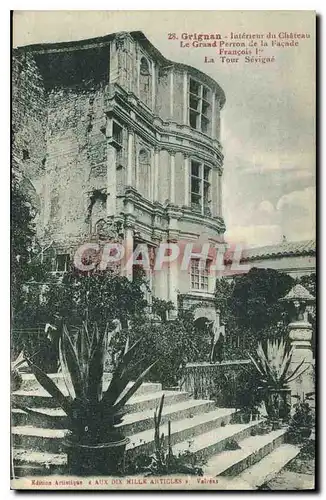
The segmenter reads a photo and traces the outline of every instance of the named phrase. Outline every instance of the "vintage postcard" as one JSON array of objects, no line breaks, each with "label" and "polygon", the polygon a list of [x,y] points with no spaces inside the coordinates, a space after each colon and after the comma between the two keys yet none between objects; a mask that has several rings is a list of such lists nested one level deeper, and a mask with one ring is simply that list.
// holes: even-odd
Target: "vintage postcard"
[{"label": "vintage postcard", "polygon": [[315,490],[315,363],[316,339],[315,140],[316,13],[312,11],[261,11],[14,11],[12,17],[12,60],[11,307],[11,488],[31,490]]}]

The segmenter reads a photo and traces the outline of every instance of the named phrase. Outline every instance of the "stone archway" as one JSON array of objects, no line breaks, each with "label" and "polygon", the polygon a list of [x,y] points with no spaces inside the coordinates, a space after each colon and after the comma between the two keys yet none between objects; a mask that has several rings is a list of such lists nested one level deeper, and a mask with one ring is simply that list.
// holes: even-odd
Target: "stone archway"
[{"label": "stone archway", "polygon": [[207,321],[212,322],[216,320],[217,314],[215,309],[211,307],[207,306],[207,307],[203,305],[203,306],[200,305],[195,309],[194,316],[195,321],[200,318],[205,318]]}]

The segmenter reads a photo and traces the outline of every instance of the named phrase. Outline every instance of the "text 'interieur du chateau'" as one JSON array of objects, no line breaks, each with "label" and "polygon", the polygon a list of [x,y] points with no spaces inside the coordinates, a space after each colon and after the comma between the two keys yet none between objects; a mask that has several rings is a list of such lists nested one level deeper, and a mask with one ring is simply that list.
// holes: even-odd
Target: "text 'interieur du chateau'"
[{"label": "text 'interieur du chateau'", "polygon": [[301,42],[311,38],[310,33],[286,32],[249,33],[243,32],[235,32],[231,31],[228,35],[223,35],[219,33],[188,33],[184,32],[179,35],[175,33],[168,33],[168,39],[179,42],[181,48],[191,49],[202,48],[217,48],[217,55],[210,56],[204,55],[204,63],[213,63],[217,62],[228,63],[237,63],[240,61],[247,63],[272,63],[276,61],[275,53],[271,53],[270,50],[275,49],[282,49],[299,47]]}]

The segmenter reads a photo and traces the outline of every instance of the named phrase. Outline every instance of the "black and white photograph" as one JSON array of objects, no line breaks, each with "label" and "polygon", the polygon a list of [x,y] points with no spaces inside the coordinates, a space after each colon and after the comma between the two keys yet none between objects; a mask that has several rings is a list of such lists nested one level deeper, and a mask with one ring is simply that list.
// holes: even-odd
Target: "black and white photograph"
[{"label": "black and white photograph", "polygon": [[127,11],[13,10],[12,17],[11,80],[11,324],[10,336],[11,438],[10,475],[13,490],[164,490],[274,491],[315,490],[316,418],[316,342],[316,14],[313,10],[275,11]]}]

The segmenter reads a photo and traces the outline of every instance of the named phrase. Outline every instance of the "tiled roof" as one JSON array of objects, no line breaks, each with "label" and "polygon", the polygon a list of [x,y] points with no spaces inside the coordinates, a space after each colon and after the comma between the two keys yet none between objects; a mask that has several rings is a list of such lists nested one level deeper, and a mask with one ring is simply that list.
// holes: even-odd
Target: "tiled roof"
[{"label": "tiled roof", "polygon": [[244,250],[242,254],[241,261],[249,261],[254,260],[267,259],[276,257],[293,256],[315,255],[316,251],[316,244],[315,240],[305,240],[307,241],[289,242],[283,242],[277,245],[272,245],[248,249]]}]

